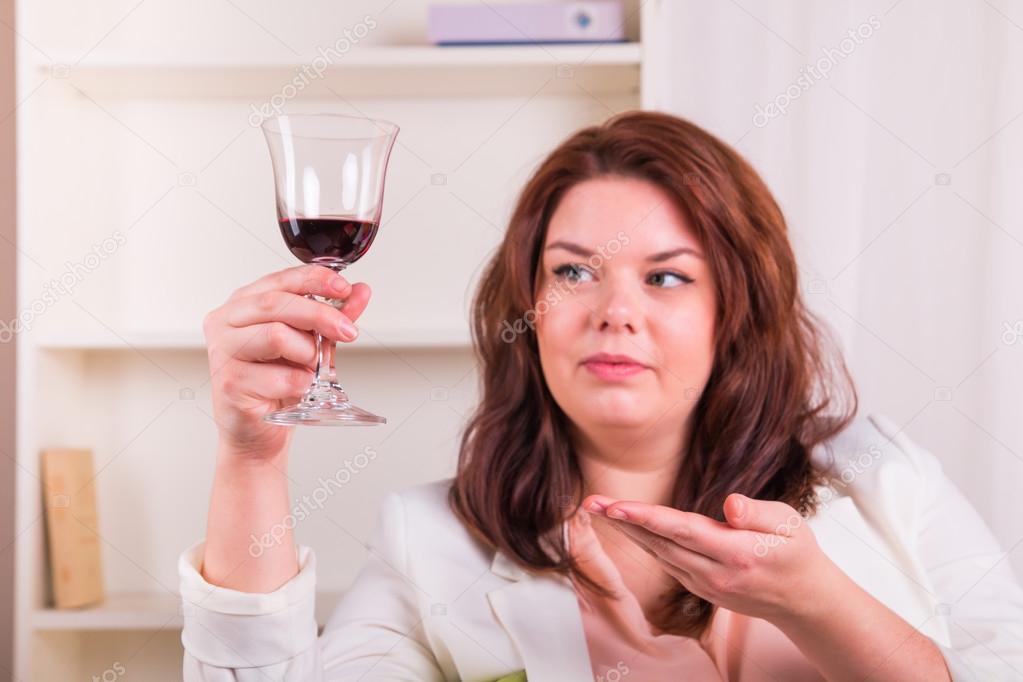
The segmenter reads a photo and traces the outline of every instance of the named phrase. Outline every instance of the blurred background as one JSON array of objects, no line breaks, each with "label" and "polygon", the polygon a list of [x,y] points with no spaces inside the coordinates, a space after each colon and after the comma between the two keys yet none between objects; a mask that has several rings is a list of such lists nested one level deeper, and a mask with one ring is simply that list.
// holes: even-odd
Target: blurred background
[{"label": "blurred background", "polygon": [[[517,193],[541,158],[572,131],[630,108],[660,109],[691,119],[733,145],[763,174],[787,216],[808,304],[836,330],[860,391],[862,413],[883,413],[934,454],[990,525],[1018,574],[1023,573],[1023,515],[1013,511],[1023,482],[1023,153],[1023,6],[1010,0],[761,1],[626,0],[617,32],[589,44],[537,44],[496,2],[466,1],[500,16],[522,44],[461,47],[431,44],[428,0],[308,0],[300,4],[252,0],[109,0],[99,4],[60,0],[0,1],[0,454],[0,674],[13,680],[180,680],[181,653],[176,558],[203,536],[215,441],[201,319],[242,284],[295,263],[277,229],[270,161],[258,124],[267,114],[323,111],[384,118],[402,126],[389,165],[381,229],[370,252],[344,274],[374,289],[356,343],[339,346],[338,375],[356,403],[389,419],[373,429],[298,429],[290,472],[295,498],[316,494],[367,446],[377,452],[297,526],[298,539],[318,551],[322,617],[362,564],[379,499],[391,490],[453,474],[460,430],[477,396],[476,366],[469,341],[467,309],[482,267],[500,239]],[[56,609],[51,594],[39,453],[49,447],[91,450],[104,600],[91,608]],[[574,18],[592,3],[563,3]]]}]

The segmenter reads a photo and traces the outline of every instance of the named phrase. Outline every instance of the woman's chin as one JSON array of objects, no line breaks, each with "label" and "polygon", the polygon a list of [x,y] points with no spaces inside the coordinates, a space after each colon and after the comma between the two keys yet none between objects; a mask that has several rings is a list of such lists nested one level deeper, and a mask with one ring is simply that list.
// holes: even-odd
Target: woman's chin
[{"label": "woman's chin", "polygon": [[608,400],[594,397],[594,401],[587,412],[586,421],[600,427],[637,427],[649,424],[651,417],[649,408],[641,401],[633,398],[623,399],[619,398]]}]

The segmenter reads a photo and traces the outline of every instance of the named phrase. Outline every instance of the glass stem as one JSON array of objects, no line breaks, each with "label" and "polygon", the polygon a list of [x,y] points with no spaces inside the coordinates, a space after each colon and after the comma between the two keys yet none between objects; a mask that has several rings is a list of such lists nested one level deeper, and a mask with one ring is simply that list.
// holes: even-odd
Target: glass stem
[{"label": "glass stem", "polygon": [[[318,331],[314,331],[317,362],[316,366],[315,377],[306,397],[306,401],[315,401],[337,399],[347,402],[348,398],[343,389],[337,381],[335,364],[336,350],[336,342],[330,338],[324,338]],[[343,299],[324,297],[312,294],[306,294],[309,298],[329,305],[340,310],[344,303]],[[345,265],[332,265],[328,266],[340,275]]]}]

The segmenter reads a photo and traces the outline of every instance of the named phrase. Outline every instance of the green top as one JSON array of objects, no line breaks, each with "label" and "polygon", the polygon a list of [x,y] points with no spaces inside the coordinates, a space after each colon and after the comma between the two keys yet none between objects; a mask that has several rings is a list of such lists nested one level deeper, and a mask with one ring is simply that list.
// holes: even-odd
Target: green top
[{"label": "green top", "polygon": [[501,677],[493,682],[527,682],[526,670],[522,670]]}]

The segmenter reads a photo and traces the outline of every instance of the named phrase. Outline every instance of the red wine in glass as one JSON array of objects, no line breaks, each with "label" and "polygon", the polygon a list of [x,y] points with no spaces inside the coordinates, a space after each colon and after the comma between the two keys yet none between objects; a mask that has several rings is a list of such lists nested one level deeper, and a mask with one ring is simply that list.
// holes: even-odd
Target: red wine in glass
[{"label": "red wine in glass", "polygon": [[279,221],[281,232],[288,247],[295,256],[306,263],[320,263],[324,264],[337,263],[351,264],[363,256],[368,250],[377,232],[379,222],[330,216],[314,218],[287,218]]}]

